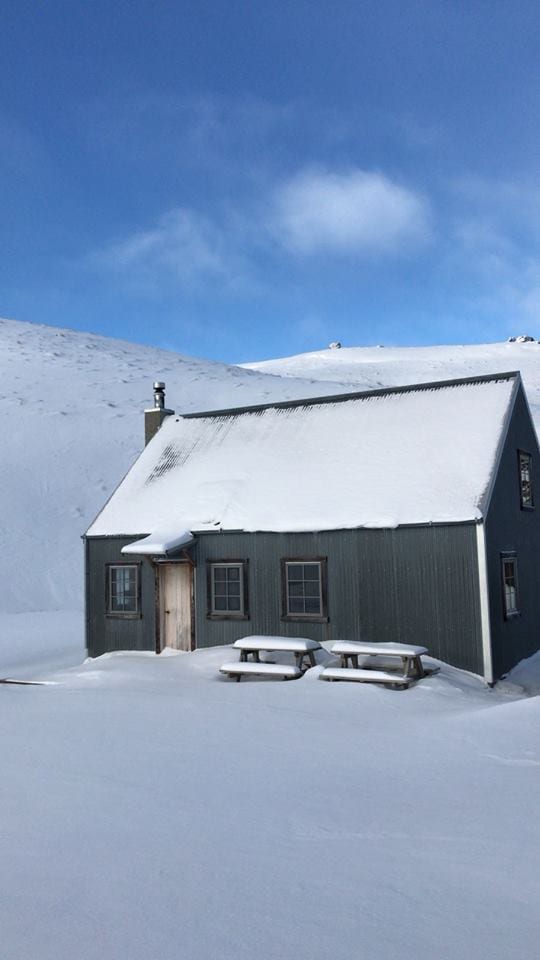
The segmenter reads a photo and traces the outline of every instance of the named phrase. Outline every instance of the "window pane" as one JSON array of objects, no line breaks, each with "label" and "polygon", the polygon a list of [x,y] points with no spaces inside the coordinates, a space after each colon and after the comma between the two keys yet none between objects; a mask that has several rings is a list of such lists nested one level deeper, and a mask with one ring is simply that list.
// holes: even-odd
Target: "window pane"
[{"label": "window pane", "polygon": [[306,598],[305,603],[305,612],[311,614],[320,614],[320,603],[318,597],[316,598]]},{"label": "window pane", "polygon": [[226,597],[220,597],[216,596],[214,599],[214,607],[216,611],[227,611],[227,602]]},{"label": "window pane", "polygon": [[214,588],[214,592],[216,596],[226,596],[227,590],[227,586],[225,582],[219,582],[215,583]]},{"label": "window pane", "polygon": [[304,603],[303,599],[297,598],[289,598],[289,613],[304,613]]},{"label": "window pane", "polygon": [[227,576],[227,571],[225,567],[216,566],[213,568],[214,580],[225,581]]},{"label": "window pane", "polygon": [[504,576],[506,584],[513,584],[515,579],[515,569],[513,561],[505,561],[504,566]]},{"label": "window pane", "polygon": [[320,592],[320,585],[318,580],[316,581],[306,581],[304,584],[304,592],[306,597],[315,597],[319,598]]},{"label": "window pane", "polygon": [[240,596],[240,581],[233,582],[228,583],[228,592],[229,596]]},{"label": "window pane", "polygon": [[239,567],[231,567],[227,569],[228,579],[231,581],[239,580],[240,574]]},{"label": "window pane", "polygon": [[295,582],[289,583],[289,597],[302,597],[304,594],[304,585],[303,580],[299,582]]},{"label": "window pane", "polygon": [[318,563],[311,564],[304,564],[304,578],[307,580],[318,580],[320,567]]},{"label": "window pane", "polygon": [[228,610],[237,612],[240,611],[240,596],[236,597],[230,597],[228,603]]},{"label": "window pane", "polygon": [[289,582],[297,580],[303,580],[303,564],[287,564],[287,574]]}]

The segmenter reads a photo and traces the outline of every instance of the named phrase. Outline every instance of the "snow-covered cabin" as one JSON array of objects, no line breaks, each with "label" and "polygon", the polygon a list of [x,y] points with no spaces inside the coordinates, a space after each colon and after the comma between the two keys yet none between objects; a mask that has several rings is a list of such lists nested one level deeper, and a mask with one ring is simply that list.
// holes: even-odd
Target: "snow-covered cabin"
[{"label": "snow-covered cabin", "polygon": [[121,649],[162,651],[166,647],[185,649],[231,643],[245,634],[307,636],[319,641],[353,640],[396,641],[425,645],[433,656],[494,681],[539,646],[540,594],[537,581],[540,525],[534,482],[539,460],[538,442],[518,372],[179,416],[165,409],[159,384],[155,409],[146,413],[146,447],[86,533],[87,643],[90,656]]}]

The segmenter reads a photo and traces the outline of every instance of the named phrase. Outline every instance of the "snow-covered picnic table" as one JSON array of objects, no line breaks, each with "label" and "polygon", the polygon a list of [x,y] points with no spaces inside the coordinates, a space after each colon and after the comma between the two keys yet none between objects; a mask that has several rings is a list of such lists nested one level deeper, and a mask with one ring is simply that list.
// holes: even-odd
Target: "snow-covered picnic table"
[{"label": "snow-covered picnic table", "polygon": [[[331,652],[340,656],[341,665],[337,667],[326,667],[319,677],[325,680],[353,680],[363,682],[372,682],[405,687],[425,676],[425,671],[420,657],[428,652],[426,647],[396,643],[336,642],[331,649]],[[373,660],[379,657],[392,660],[399,657],[402,665],[402,674],[391,670],[377,669],[373,667]],[[360,667],[359,657],[365,658]]]},{"label": "snow-covered picnic table", "polygon": [[[301,676],[308,668],[316,665],[315,656],[315,651],[321,649],[320,644],[310,639],[252,635],[238,640],[233,644],[234,648],[240,651],[240,660],[235,662],[227,662],[220,667],[220,672],[240,680],[242,675],[270,675],[287,679],[295,679]],[[260,660],[261,652],[280,653],[293,653],[295,660],[295,665],[266,662]]]}]

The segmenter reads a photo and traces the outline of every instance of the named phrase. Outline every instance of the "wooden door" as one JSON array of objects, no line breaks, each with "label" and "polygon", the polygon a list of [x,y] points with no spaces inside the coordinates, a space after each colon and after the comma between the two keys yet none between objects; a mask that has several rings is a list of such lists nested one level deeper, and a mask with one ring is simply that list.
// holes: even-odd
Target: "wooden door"
[{"label": "wooden door", "polygon": [[160,648],[169,647],[175,649],[188,651],[192,650],[192,567],[187,563],[160,565]]}]

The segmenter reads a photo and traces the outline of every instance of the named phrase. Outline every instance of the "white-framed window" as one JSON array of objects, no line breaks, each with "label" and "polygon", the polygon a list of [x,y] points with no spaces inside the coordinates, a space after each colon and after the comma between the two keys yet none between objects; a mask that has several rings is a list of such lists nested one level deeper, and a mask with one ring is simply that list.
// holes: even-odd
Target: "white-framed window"
[{"label": "white-framed window", "polygon": [[208,568],[209,604],[209,617],[247,618],[247,565],[245,561],[221,561],[210,563]]},{"label": "white-framed window", "polygon": [[517,577],[517,557],[515,553],[501,553],[501,565],[503,596],[503,606],[505,618],[510,618],[519,614],[518,582]]},{"label": "white-framed window", "polygon": [[286,559],[282,561],[283,617],[293,619],[326,619],[327,615],[326,604],[326,560],[321,558],[311,560],[305,559],[298,560]]},{"label": "white-framed window", "polygon": [[532,469],[532,455],[524,451],[518,451],[519,472],[520,494],[520,500],[522,509],[534,509]]},{"label": "white-framed window", "polygon": [[109,564],[107,568],[107,614],[121,616],[138,615],[140,607],[139,598],[139,564]]}]

